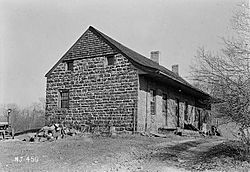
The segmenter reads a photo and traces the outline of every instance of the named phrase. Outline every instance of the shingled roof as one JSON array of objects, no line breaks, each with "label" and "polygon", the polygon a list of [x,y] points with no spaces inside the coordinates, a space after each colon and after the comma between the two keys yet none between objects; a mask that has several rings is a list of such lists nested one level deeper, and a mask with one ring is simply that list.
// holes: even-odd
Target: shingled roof
[{"label": "shingled roof", "polygon": [[[171,71],[148,58],[142,55],[123,45],[111,38],[105,34],[94,28],[94,27],[91,26],[87,29],[89,30],[106,42],[106,43],[119,52],[129,59],[132,63],[136,63],[138,65],[148,69],[149,70],[159,74],[160,73],[164,75],[164,77],[165,77],[169,78],[182,85],[202,94],[202,95],[209,96],[208,94],[196,88],[190,84],[188,82],[178,75]],[[52,71],[61,61],[65,60],[67,60],[63,58],[66,56],[63,56],[54,66],[45,76],[47,77]]]},{"label": "shingled roof", "polygon": [[106,43],[107,43],[115,48],[119,51],[125,56],[131,60],[145,67],[153,69],[156,72],[162,72],[165,76],[170,78],[186,86],[199,92],[204,95],[209,96],[208,94],[198,89],[190,84],[185,80],[181,77],[163,66],[162,66],[148,58],[142,55],[123,45],[106,35],[98,30],[91,26],[88,28],[106,41]]}]

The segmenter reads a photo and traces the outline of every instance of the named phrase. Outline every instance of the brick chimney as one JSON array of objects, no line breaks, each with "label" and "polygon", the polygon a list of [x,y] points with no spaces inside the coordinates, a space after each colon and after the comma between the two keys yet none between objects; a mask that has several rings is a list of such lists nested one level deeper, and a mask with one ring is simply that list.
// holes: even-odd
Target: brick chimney
[{"label": "brick chimney", "polygon": [[175,65],[172,65],[172,72],[176,74],[177,75],[179,75],[179,72],[178,67],[179,69],[178,64]]},{"label": "brick chimney", "polygon": [[160,52],[161,51],[152,51],[150,54],[150,59],[159,64]]}]

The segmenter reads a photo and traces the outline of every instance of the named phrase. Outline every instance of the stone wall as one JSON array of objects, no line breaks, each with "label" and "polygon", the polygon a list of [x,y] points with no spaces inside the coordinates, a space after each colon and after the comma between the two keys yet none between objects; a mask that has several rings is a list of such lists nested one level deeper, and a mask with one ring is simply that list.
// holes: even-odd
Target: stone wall
[{"label": "stone wall", "polygon": [[[197,126],[195,119],[196,111],[198,109],[202,110],[203,113],[205,111],[195,106],[195,99],[192,95],[188,95],[181,92],[170,86],[166,83],[161,82],[144,76],[140,76],[139,79],[138,105],[138,131],[150,131],[157,132],[159,127],[172,128],[176,128],[177,126],[176,105],[177,107],[176,99],[179,99],[179,113],[180,127],[184,129],[185,102],[187,102],[188,106],[187,110],[188,114],[188,118],[187,118],[186,122]],[[149,98],[150,96],[149,92],[150,88],[156,90],[156,115],[150,115],[150,105]],[[167,116],[164,115],[162,111],[162,100],[163,94],[167,95]]]},{"label": "stone wall", "polygon": [[[109,125],[111,122],[113,126],[132,130],[133,126],[133,117],[137,107],[138,89],[138,77],[136,69],[132,65],[125,57],[120,54],[115,54],[115,64],[108,66],[106,63],[106,57],[104,56],[85,58],[73,61],[74,71],[66,71],[66,63],[62,62],[55,68],[47,79],[46,96],[46,116],[48,122],[59,122],[79,124],[83,124],[89,122],[97,126],[102,126]],[[69,108],[67,109],[58,107],[59,97],[59,89],[69,89]]]}]

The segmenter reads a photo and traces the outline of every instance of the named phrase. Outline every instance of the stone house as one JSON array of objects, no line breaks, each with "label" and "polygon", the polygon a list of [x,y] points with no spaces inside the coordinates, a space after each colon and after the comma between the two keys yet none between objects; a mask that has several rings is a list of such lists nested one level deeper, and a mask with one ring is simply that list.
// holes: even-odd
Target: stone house
[{"label": "stone house", "polygon": [[50,70],[46,75],[47,80],[46,89],[46,116],[47,122],[60,122],[78,124],[90,124],[100,127],[104,127],[111,124],[121,130],[148,131],[157,132],[159,128],[176,129],[177,127],[184,128],[187,124],[191,124],[197,128],[201,129],[202,123],[206,120],[210,110],[210,104],[206,103],[210,96],[191,85],[178,75],[178,65],[172,66],[172,72],[159,64],[159,51],[151,52],[151,58],[147,58],[128,48],[91,26],[90,26],[74,44]]}]

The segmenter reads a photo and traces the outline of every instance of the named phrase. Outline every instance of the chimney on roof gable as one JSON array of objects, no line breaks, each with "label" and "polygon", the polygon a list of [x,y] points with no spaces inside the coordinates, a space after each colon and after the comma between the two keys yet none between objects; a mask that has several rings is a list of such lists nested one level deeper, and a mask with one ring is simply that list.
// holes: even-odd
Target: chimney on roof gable
[{"label": "chimney on roof gable", "polygon": [[177,75],[179,75],[179,68],[177,63],[176,65],[172,65],[172,72],[176,74]]},{"label": "chimney on roof gable", "polygon": [[161,51],[151,51],[150,55],[150,59],[159,64],[160,52]]}]

